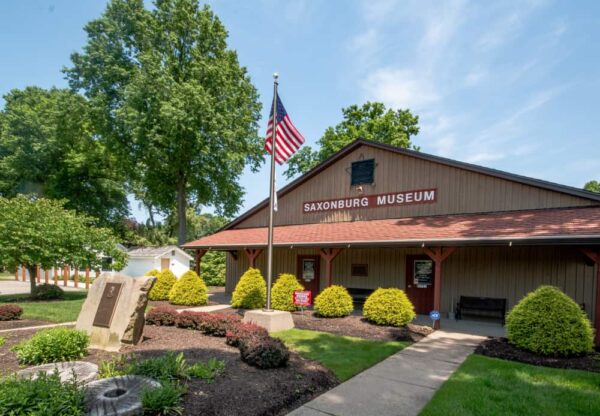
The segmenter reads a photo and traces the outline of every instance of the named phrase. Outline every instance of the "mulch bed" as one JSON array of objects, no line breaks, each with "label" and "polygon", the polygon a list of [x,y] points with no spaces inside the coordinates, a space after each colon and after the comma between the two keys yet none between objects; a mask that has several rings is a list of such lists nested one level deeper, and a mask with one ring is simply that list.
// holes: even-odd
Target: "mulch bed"
[{"label": "mulch bed", "polygon": [[36,326],[52,324],[52,322],[37,320],[33,320],[25,319],[23,320],[0,321],[0,330],[10,329],[21,328],[32,326]]},{"label": "mulch bed", "polygon": [[[225,360],[225,371],[211,383],[200,380],[191,380],[188,384],[188,393],[184,399],[185,415],[238,415],[242,416],[259,415],[284,415],[320,394],[334,387],[339,382],[331,372],[316,362],[304,359],[292,351],[288,366],[280,369],[261,370],[248,365],[241,361],[238,349],[225,344],[225,339],[206,336],[197,331],[188,330],[171,327],[147,326],[144,330],[144,341],[137,346],[127,346],[122,348],[121,353],[133,353],[140,356],[147,357],[163,355],[167,351],[183,351],[189,363],[197,361],[206,361],[213,357]],[[0,348],[0,367],[4,373],[19,369],[15,354],[9,351],[10,347],[21,340],[29,338],[36,331],[18,331],[8,334],[6,344]],[[83,360],[97,363],[112,358],[115,354],[97,350],[92,350]]]},{"label": "mulch bed", "polygon": [[431,327],[410,324],[405,327],[400,328],[388,326],[380,326],[369,322],[361,316],[349,316],[341,318],[320,318],[315,315],[313,311],[306,311],[302,312],[293,312],[293,318],[295,327],[299,329],[307,329],[332,333],[337,335],[358,337],[368,339],[390,341],[404,341],[417,342],[434,331]]},{"label": "mulch bed", "polygon": [[575,357],[551,357],[541,356],[531,352],[520,349],[509,343],[507,338],[491,337],[483,342],[476,348],[475,353],[490,357],[520,362],[533,365],[565,369],[574,369],[595,372],[600,372],[600,353],[596,352],[585,356]]}]

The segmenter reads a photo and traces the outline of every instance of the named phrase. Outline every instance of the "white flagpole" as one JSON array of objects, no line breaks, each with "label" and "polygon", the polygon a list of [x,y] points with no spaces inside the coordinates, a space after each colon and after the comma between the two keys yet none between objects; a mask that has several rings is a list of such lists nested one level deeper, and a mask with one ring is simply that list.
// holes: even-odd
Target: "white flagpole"
[{"label": "white flagpole", "polygon": [[278,73],[273,73],[274,82],[273,109],[273,117],[271,153],[270,191],[269,212],[268,241],[268,256],[267,279],[267,295],[265,311],[272,311],[271,306],[271,291],[273,268],[273,223],[275,195],[275,165],[276,143],[277,117],[277,101]]}]

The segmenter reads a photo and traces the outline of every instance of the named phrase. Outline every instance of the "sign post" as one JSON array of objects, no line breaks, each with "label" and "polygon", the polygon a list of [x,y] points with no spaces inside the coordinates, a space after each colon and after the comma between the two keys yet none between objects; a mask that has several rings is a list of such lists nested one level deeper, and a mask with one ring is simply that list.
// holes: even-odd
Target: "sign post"
[{"label": "sign post", "polygon": [[312,294],[310,290],[294,290],[293,293],[293,305],[300,306],[302,314],[304,315],[304,307],[311,306],[312,302]]},{"label": "sign post", "polygon": [[432,327],[435,327],[435,322],[439,320],[440,320],[440,312],[436,310],[432,310],[429,314],[429,316],[432,321],[433,322]]}]

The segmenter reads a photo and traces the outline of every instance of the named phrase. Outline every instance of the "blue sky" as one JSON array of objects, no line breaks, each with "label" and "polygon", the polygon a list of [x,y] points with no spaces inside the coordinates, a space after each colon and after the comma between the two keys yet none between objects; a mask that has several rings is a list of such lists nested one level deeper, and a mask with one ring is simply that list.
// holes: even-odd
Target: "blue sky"
[{"label": "blue sky", "polygon": [[[420,116],[421,133],[413,140],[425,152],[579,187],[591,179],[600,179],[600,152],[598,126],[600,119],[600,1],[483,1],[305,0],[283,1],[267,0],[215,0],[209,2],[230,31],[229,45],[238,51],[240,62],[247,67],[263,103],[263,133],[272,92],[272,72],[280,72],[280,95],[294,123],[312,145],[326,128],[341,121],[341,107],[376,99],[394,108],[408,108]],[[69,55],[85,44],[84,24],[102,13],[106,1],[26,0],[0,2],[0,94],[29,85],[67,86],[60,69],[69,63]],[[241,182],[248,191],[240,213],[268,195],[268,165],[256,174],[245,173]],[[145,217],[135,206],[131,207],[138,218]],[[278,188],[285,184],[284,176],[279,175]]]}]

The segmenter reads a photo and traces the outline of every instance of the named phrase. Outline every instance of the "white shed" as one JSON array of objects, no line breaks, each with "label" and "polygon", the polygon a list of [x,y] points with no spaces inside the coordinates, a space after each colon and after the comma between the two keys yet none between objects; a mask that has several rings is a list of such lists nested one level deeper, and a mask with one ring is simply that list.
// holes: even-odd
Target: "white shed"
[{"label": "white shed", "polygon": [[127,252],[128,258],[127,266],[121,272],[130,276],[142,276],[152,269],[162,270],[169,269],[178,277],[190,269],[190,262],[193,258],[183,250],[173,244],[169,246],[139,248],[133,249]]}]

